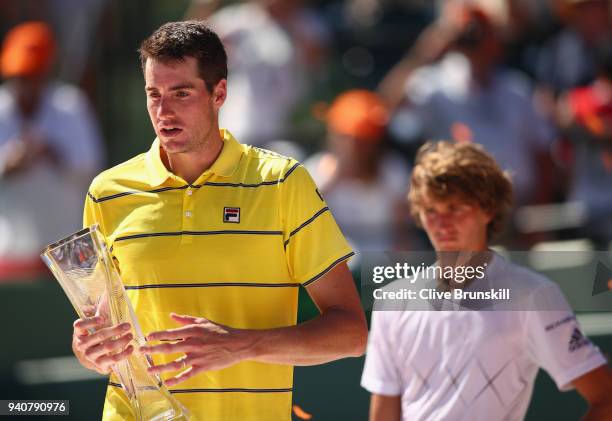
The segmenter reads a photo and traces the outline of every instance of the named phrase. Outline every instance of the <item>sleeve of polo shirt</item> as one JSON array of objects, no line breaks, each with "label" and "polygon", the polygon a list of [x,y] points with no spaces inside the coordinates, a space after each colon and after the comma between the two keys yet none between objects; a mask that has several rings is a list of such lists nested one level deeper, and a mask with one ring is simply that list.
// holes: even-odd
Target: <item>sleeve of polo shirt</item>
[{"label": "sleeve of polo shirt", "polygon": [[394,349],[390,342],[389,324],[390,320],[386,317],[393,313],[382,311],[372,311],[371,326],[366,353],[366,358],[361,380],[361,386],[370,392],[374,394],[389,396],[399,396],[401,393],[401,382],[398,368],[393,360]]},{"label": "sleeve of polo shirt", "polygon": [[291,276],[295,281],[307,286],[324,276],[328,271],[341,262],[348,259],[354,254],[339,228],[331,212],[306,169],[294,162],[288,171],[281,186],[282,192],[281,214],[286,258]]},{"label": "sleeve of polo shirt", "polygon": [[95,180],[93,181],[89,189],[85,198],[84,208],[83,215],[83,228],[86,228],[94,224],[98,223],[103,233],[105,234],[100,207],[98,203],[96,202],[97,198],[94,186],[95,184]]},{"label": "sleeve of polo shirt", "polygon": [[605,359],[599,350],[583,333],[577,320],[558,285],[551,282],[534,294],[533,311],[527,311],[526,324],[528,350],[537,364],[549,373],[555,382],[560,391],[567,391],[573,389],[572,381],[606,363]]}]

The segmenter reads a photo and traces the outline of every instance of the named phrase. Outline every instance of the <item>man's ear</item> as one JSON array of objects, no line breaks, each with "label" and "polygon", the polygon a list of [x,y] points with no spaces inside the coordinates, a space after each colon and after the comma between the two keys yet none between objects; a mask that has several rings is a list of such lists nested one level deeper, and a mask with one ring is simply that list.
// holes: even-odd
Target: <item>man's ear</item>
[{"label": "man's ear", "polygon": [[213,91],[211,95],[213,106],[217,111],[223,104],[227,96],[227,79],[222,79],[214,86]]}]

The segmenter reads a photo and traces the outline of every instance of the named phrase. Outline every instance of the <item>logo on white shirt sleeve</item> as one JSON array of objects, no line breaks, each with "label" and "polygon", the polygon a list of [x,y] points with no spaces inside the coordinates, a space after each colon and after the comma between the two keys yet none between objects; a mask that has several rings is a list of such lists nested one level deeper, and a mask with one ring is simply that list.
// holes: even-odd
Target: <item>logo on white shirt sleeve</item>
[{"label": "logo on white shirt sleeve", "polygon": [[585,337],[579,329],[575,327],[571,335],[569,342],[568,348],[569,352],[573,352],[591,343],[590,342],[589,339]]}]

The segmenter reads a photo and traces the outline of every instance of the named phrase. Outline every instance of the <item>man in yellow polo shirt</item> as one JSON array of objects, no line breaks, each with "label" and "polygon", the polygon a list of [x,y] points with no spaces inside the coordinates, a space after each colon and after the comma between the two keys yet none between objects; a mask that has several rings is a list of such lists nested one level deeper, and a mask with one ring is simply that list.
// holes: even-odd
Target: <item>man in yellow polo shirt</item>
[{"label": "man in yellow polo shirt", "polygon": [[[166,23],[142,43],[140,51],[149,113],[157,137],[149,151],[98,175],[92,183],[85,203],[84,224],[99,223],[119,269],[128,294],[150,343],[140,350],[154,357],[153,373],[160,373],[171,392],[190,412],[193,418],[209,421],[290,420],[293,365],[313,365],[364,353],[367,333],[365,318],[346,260],[353,254],[306,170],[295,160],[238,143],[227,130],[218,128],[218,112],[226,97],[227,55],[218,37],[200,21]],[[94,317],[76,320],[72,347],[81,364],[93,370],[108,374],[112,365],[134,352],[129,326],[104,326],[104,320]],[[122,420],[134,417],[120,384],[111,377],[104,409],[104,420]],[[304,286],[322,313],[317,318],[296,326],[298,287]]]}]

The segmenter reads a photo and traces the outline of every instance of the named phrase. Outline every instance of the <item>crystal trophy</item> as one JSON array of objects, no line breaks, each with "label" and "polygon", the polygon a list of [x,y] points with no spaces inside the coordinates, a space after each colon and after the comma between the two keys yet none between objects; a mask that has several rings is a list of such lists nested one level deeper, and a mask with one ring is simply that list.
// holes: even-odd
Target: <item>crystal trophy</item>
[{"label": "crystal trophy", "polygon": [[[105,244],[104,238],[96,224],[82,230],[46,247],[41,257],[58,281],[80,318],[102,315],[108,326],[126,322],[131,324],[135,348],[145,344],[145,339],[124,288],[118,271]],[[135,419],[139,421],[158,421],[185,420],[189,419],[187,410],[173,397],[162,383],[160,377],[146,372],[152,363],[148,356],[134,353],[129,358],[114,365],[112,370],[118,378],[131,404]]]}]

